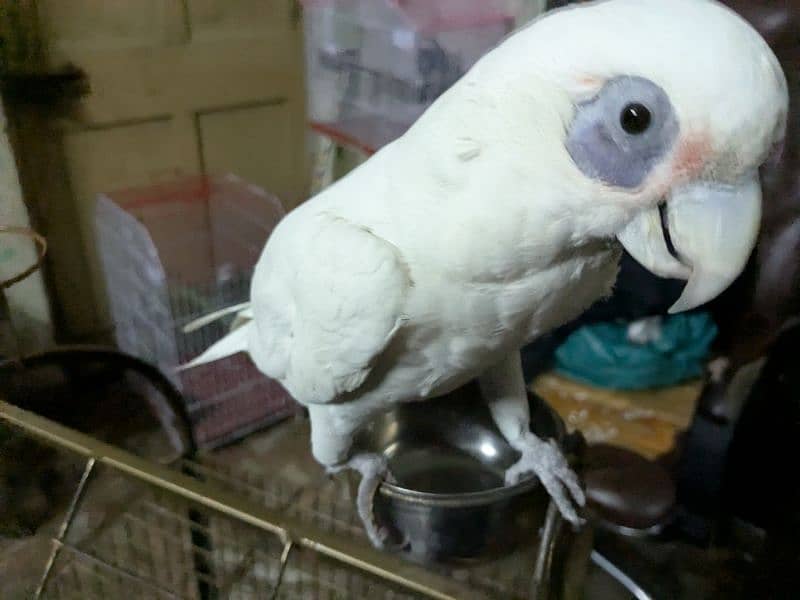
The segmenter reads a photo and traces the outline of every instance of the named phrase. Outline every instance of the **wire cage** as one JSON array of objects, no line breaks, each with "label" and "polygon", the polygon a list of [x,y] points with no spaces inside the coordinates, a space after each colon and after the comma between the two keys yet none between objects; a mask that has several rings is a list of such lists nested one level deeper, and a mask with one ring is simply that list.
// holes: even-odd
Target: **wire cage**
[{"label": "wire cage", "polygon": [[[390,599],[423,598],[456,599],[484,598],[562,600],[581,597],[574,592],[591,545],[591,537],[576,536],[560,524],[557,511],[552,508],[538,538],[507,557],[475,565],[447,567],[424,567],[371,548],[358,521],[348,484],[339,479],[302,480],[277,471],[274,464],[287,457],[287,446],[274,446],[270,468],[252,467],[240,460],[225,460],[215,453],[159,465],[0,400],[0,426],[43,441],[85,463],[71,500],[56,524],[40,535],[42,570],[33,597],[76,599],[108,598],[209,599],[311,598],[316,599],[363,598]],[[279,425],[289,443],[307,437],[307,423],[300,418]],[[106,501],[111,489],[117,501]]]},{"label": "wire cage", "polygon": [[466,72],[476,61],[509,33],[526,8],[524,0],[441,0],[434,2],[423,0],[302,0],[304,11],[308,109],[311,126],[317,131],[372,153],[404,133],[429,105]]},{"label": "wire cage", "polygon": [[[174,367],[189,361],[227,333],[233,315],[190,333],[183,331],[186,324],[213,311],[248,301],[251,273],[268,237],[285,212],[277,198],[231,174],[219,177],[190,177],[167,183],[102,194],[97,198],[94,222],[109,309],[115,329],[115,340],[119,349],[159,366],[167,374],[174,373]],[[293,413],[298,407],[278,383],[261,375],[246,355],[240,354],[171,376],[186,397],[198,447],[207,448],[223,444]]]},{"label": "wire cage", "polygon": [[204,513],[191,503],[163,494],[147,494],[130,510],[94,541],[88,553],[70,546],[53,570],[57,574],[49,581],[43,597],[64,598],[185,598],[195,600],[206,598],[256,599],[281,598],[412,598],[416,596],[367,574],[339,569],[334,561],[327,560],[306,549],[295,549],[282,561],[284,546],[277,536],[266,536],[258,529],[215,513]]}]

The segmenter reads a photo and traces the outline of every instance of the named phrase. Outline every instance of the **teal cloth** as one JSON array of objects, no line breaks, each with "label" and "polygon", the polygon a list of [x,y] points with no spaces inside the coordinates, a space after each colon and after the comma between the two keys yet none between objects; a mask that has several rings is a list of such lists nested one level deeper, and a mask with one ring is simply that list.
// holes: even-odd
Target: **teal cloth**
[{"label": "teal cloth", "polygon": [[705,360],[717,332],[717,327],[708,313],[699,312],[668,316],[663,319],[660,339],[647,344],[640,345],[627,340],[627,322],[602,323],[584,326],[573,333],[555,352],[556,370],[574,379],[600,387],[624,390],[646,389],[674,385],[702,374]]}]

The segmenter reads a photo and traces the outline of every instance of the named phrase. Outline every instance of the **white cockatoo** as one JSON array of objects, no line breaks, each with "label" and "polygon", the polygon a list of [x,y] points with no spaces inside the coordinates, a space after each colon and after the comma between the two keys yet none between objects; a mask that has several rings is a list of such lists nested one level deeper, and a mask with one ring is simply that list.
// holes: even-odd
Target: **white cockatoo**
[{"label": "white cockatoo", "polygon": [[353,433],[376,414],[398,403],[434,399],[476,378],[498,428],[521,456],[505,475],[509,484],[531,474],[538,477],[568,521],[581,522],[575,506],[585,502],[579,482],[557,446],[532,434],[519,350],[532,339],[572,319],[613,288],[622,247],[654,274],[689,280],[673,311],[692,309],[719,294],[742,270],[758,236],[761,200],[758,169],[783,136],[788,100],[785,79],[776,57],[755,30],[733,12],[710,0],[608,0],[581,4],[549,13],[502,42],[435,102],[406,133],[349,174],[291,212],[274,230],[254,270],[250,304],[239,314],[243,324],[192,363],[197,364],[246,350],[263,373],[281,382],[294,398],[309,408],[313,456],[332,472],[349,467],[362,473],[357,505],[372,542],[380,546],[387,535],[369,517],[371,496],[388,471],[384,457],[351,451]]}]

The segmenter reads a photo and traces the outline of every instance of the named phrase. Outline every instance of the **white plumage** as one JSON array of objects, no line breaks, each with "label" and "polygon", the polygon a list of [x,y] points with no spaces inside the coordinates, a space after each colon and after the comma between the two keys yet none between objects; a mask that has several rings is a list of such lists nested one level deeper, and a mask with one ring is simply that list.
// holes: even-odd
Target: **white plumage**
[{"label": "white plumage", "polygon": [[[343,179],[290,213],[274,231],[255,270],[247,322],[191,364],[205,362],[246,349],[260,370],[279,381],[310,410],[314,456],[333,471],[348,465],[363,472],[359,506],[372,540],[379,545],[384,537],[367,518],[366,499],[385,473],[385,463],[376,457],[351,456],[350,439],[357,426],[394,403],[434,398],[477,378],[499,428],[523,456],[507,475],[509,481],[534,471],[570,521],[579,521],[566,492],[580,504],[584,494],[556,447],[531,435],[518,349],[528,341],[573,318],[612,289],[621,245],[655,273],[686,276],[690,282],[680,304],[684,309],[708,300],[734,279],[752,249],[758,224],[757,168],[783,133],[787,102],[785,80],[774,56],[754,30],[727,9],[707,0],[611,0],[559,11],[518,32],[481,61],[431,107],[407,133]],[[646,127],[641,132],[641,107],[633,127],[623,121],[633,102],[647,109]],[[663,202],[676,251],[670,252],[656,207]]]}]

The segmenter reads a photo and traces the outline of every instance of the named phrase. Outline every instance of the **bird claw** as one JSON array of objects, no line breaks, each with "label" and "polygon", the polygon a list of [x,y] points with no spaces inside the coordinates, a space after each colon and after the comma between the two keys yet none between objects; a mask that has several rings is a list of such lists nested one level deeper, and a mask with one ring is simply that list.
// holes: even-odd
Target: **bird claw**
[{"label": "bird claw", "polygon": [[559,447],[553,440],[544,441],[532,436],[525,440],[524,446],[517,448],[522,454],[521,458],[505,472],[506,485],[513,485],[523,479],[526,475],[533,474],[538,478],[549,494],[564,518],[576,526],[582,525],[584,521],[576,512],[575,504],[582,507],[585,503],[585,495],[576,474],[571,468]]},{"label": "bird claw", "polygon": [[396,483],[396,480],[389,470],[386,458],[379,454],[358,454],[343,464],[328,468],[329,473],[337,473],[345,469],[352,469],[360,473],[361,477],[358,488],[356,501],[358,513],[368,537],[375,548],[391,550],[402,550],[407,544],[406,538],[399,544],[390,543],[391,533],[387,527],[378,524],[373,509],[375,495],[382,482]]}]

